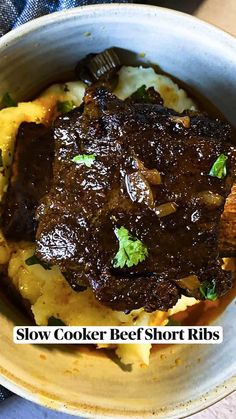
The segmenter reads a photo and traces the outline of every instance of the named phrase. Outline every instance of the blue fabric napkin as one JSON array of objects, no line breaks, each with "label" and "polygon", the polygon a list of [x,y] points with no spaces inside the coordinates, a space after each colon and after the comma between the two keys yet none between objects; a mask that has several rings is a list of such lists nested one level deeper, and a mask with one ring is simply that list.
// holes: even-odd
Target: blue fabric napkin
[{"label": "blue fabric napkin", "polygon": [[[35,18],[54,12],[71,8],[78,6],[82,6],[91,4],[104,3],[128,3],[133,1],[131,0],[102,0],[98,1],[88,0],[2,0],[0,3],[0,36],[1,36],[13,29],[26,22]],[[0,403],[13,394],[10,391],[1,386],[0,387]]]},{"label": "blue fabric napkin", "polygon": [[0,387],[0,402],[5,400],[7,398],[11,396],[12,394],[9,390],[1,386]]},{"label": "blue fabric napkin", "polygon": [[0,3],[0,36],[28,21],[37,17],[57,11],[72,8],[78,6],[101,3],[125,3],[132,2],[132,0],[65,0],[2,0]]}]

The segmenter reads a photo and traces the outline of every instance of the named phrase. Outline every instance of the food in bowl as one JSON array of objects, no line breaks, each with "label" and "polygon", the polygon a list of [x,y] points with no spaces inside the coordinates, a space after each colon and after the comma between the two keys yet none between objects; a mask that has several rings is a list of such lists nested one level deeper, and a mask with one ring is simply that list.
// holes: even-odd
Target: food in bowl
[{"label": "food in bowl", "polygon": [[[70,325],[166,325],[172,315],[201,300],[215,300],[229,290],[232,284],[232,273],[221,268],[222,262],[219,256],[218,230],[225,201],[231,186],[231,128],[227,122],[221,122],[199,111],[196,103],[166,75],[156,74],[153,68],[121,66],[114,50],[89,57],[77,66],[76,73],[84,80],[53,85],[32,102],[11,106],[0,111],[2,162],[0,190],[3,202],[3,230],[0,259],[8,274],[9,279],[25,301],[30,305],[36,324],[43,325],[59,322]],[[148,363],[150,345],[123,345],[116,347],[116,352],[124,363],[141,362]],[[12,160],[15,138],[16,142],[13,164]]]}]

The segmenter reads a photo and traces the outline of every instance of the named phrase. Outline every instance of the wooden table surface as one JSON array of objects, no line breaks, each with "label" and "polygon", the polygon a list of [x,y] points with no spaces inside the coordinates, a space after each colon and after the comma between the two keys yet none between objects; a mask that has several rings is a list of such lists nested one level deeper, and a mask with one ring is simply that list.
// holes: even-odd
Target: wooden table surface
[{"label": "wooden table surface", "polygon": [[157,5],[170,8],[194,15],[215,25],[236,36],[236,0],[158,0],[154,0],[150,1],[138,1],[136,2]]}]

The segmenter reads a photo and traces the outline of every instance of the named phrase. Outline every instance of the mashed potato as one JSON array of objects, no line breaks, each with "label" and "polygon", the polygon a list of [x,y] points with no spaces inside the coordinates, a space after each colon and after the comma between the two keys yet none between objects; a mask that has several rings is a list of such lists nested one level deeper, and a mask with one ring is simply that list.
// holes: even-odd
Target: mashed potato
[{"label": "mashed potato", "polygon": [[[0,264],[8,264],[8,275],[11,281],[22,297],[30,303],[31,309],[37,325],[48,325],[48,319],[52,316],[61,320],[67,325],[95,326],[100,325],[116,326],[125,325],[167,325],[169,315],[185,310],[189,306],[197,303],[194,298],[182,297],[174,308],[168,312],[157,311],[153,313],[147,313],[142,309],[134,310],[129,314],[112,310],[100,304],[95,298],[91,290],[78,293],[71,288],[58,268],[54,266],[51,270],[46,270],[39,264],[27,266],[24,261],[34,254],[34,245],[26,242],[16,243],[7,243],[4,237],[0,231]],[[76,81],[63,84],[55,84],[46,90],[34,101],[25,103],[19,103],[17,107],[5,108],[0,111],[0,147],[2,151],[3,168],[7,170],[0,172],[0,201],[7,189],[9,177],[9,168],[12,162],[15,138],[19,125],[24,121],[49,124],[55,115],[57,101],[71,100],[78,106],[82,101],[85,89],[85,85],[81,82]],[[152,86],[160,93],[166,106],[181,112],[185,109],[196,109],[194,102],[188,97],[185,91],[181,89],[168,77],[156,74],[152,68],[132,67],[122,67],[119,73],[119,81],[114,93],[121,99],[125,99],[144,84],[148,87]],[[138,362],[148,364],[151,344],[123,344],[116,347],[116,352],[124,364]],[[109,347],[109,345],[98,345],[99,348]]]},{"label": "mashed potato", "polygon": [[0,201],[2,201],[3,196],[7,189],[8,181],[13,154],[16,135],[19,127],[22,122],[33,122],[46,124],[50,123],[55,113],[55,109],[57,101],[73,100],[74,104],[78,106],[82,101],[85,89],[85,85],[81,82],[70,82],[66,84],[57,84],[53,85],[42,93],[38,98],[31,102],[20,102],[17,107],[4,108],[0,112],[0,128],[1,132],[0,143],[1,152],[4,171],[0,170]]},{"label": "mashed potato", "polygon": [[180,113],[187,109],[196,110],[196,106],[192,99],[187,96],[186,92],[182,89],[167,76],[161,75],[156,74],[153,68],[150,68],[123,66],[119,72],[119,81],[117,86],[114,92],[119,98],[124,100],[136,91],[140,87],[145,84],[147,88],[152,87],[160,94],[164,102],[164,106],[171,108]]},{"label": "mashed potato", "polygon": [[[158,326],[167,324],[169,316],[178,312],[185,310],[187,306],[194,305],[197,301],[193,298],[182,297],[174,308],[166,312],[157,311],[153,313],[147,313],[142,309],[134,310],[129,314],[113,310],[99,303],[90,289],[80,293],[75,292],[69,285],[58,268],[54,266],[51,270],[45,270],[41,265],[37,264],[28,267],[24,261],[34,254],[34,245],[27,243],[22,243],[18,244],[11,244],[11,255],[8,267],[8,275],[12,282],[23,298],[30,302],[31,308],[37,325],[48,325],[48,318],[52,316],[61,320],[67,325],[82,326],[105,326],[154,325]],[[150,344],[123,344],[117,346],[116,353],[124,363],[132,363],[137,361],[147,364],[149,363]],[[109,345],[100,345],[100,347],[108,347]]]}]

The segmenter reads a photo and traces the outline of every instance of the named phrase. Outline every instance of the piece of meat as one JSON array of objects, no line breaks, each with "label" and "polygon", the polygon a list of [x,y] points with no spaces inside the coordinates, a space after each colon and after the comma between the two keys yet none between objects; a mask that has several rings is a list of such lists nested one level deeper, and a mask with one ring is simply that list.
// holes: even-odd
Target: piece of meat
[{"label": "piece of meat", "polygon": [[37,224],[35,217],[36,208],[40,200],[50,189],[50,182],[52,175],[52,164],[54,149],[54,141],[51,129],[41,124],[29,123],[24,122],[20,125],[16,141],[16,146],[10,182],[6,196],[2,217],[2,229],[7,239],[34,241]]},{"label": "piece of meat", "polygon": [[227,199],[224,210],[222,216],[220,225],[219,242],[220,253],[222,257],[236,257],[236,184],[234,184],[231,193]]},{"label": "piece of meat", "polygon": [[[58,265],[76,290],[76,285],[91,284],[97,299],[116,310],[129,310],[143,306],[148,312],[157,309],[166,310],[175,304],[181,293],[186,293],[175,281],[192,275],[198,276],[198,283],[213,280],[219,296],[225,293],[231,286],[231,274],[221,270],[218,245],[218,227],[225,200],[231,186],[229,180],[209,176],[210,169],[220,154],[228,154],[231,135],[230,126],[217,120],[211,120],[205,115],[187,113],[180,115],[159,105],[138,103],[124,103],[102,87],[86,91],[84,108],[77,109],[57,119],[54,130],[55,148],[54,172],[52,187],[38,209],[39,226],[37,231],[36,254],[45,262]],[[138,238],[148,248],[148,258],[132,267],[114,268],[113,260],[119,247],[115,232],[121,226],[125,227],[133,237]],[[96,158],[90,168],[83,164],[76,165],[71,159],[80,154],[95,154]],[[162,184],[150,184],[143,177],[151,168],[161,174]],[[170,214],[160,218],[157,214],[159,206],[170,202],[175,204]],[[128,185],[137,189],[133,192],[127,190],[127,176],[131,179]],[[199,288],[191,294],[201,298]],[[137,175],[140,165],[145,169]],[[226,164],[230,172],[230,158]]]}]

